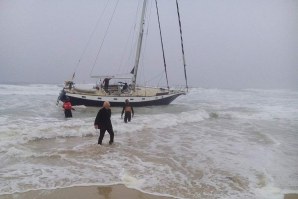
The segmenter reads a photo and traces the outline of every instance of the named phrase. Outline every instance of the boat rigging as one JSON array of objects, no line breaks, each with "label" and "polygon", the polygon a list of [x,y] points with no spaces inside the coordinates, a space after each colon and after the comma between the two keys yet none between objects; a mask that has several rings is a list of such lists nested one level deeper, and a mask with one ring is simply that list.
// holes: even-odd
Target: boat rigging
[{"label": "boat rigging", "polygon": [[[128,99],[133,106],[137,107],[144,106],[165,105],[169,104],[179,96],[186,94],[188,89],[187,82],[186,68],[184,50],[183,44],[181,23],[179,9],[178,0],[176,0],[176,4],[179,24],[180,35],[185,78],[186,84],[186,89],[170,89],[168,78],[166,60],[165,56],[159,11],[157,0],[155,0],[156,10],[158,21],[160,40],[163,56],[163,60],[166,79],[167,86],[163,88],[159,87],[151,87],[139,85],[137,83],[138,72],[144,37],[144,29],[146,12],[146,8],[149,0],[143,0],[139,26],[138,38],[136,46],[134,65],[131,71],[132,77],[131,75],[122,77],[114,74],[108,75],[90,75],[91,77],[100,79],[100,82],[91,88],[87,89],[81,89],[77,87],[74,82],[75,72],[70,81],[65,81],[64,87],[59,96],[58,100],[62,101],[66,98],[70,99],[72,105],[98,106],[102,106],[104,101],[109,101],[112,106],[122,106],[125,100]],[[119,0],[118,0],[111,17],[108,23],[108,27],[105,32],[104,37],[105,38],[109,28]],[[104,41],[103,38],[91,71],[94,69]],[[116,79],[119,81],[115,84],[109,84],[109,80]]]}]

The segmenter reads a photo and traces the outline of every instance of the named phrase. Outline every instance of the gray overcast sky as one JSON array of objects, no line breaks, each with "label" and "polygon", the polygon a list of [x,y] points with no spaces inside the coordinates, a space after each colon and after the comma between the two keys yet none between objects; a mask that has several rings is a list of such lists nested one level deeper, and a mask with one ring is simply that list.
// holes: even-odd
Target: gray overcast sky
[{"label": "gray overcast sky", "polygon": [[[194,87],[217,88],[298,88],[298,0],[179,0],[183,32],[189,85]],[[0,0],[0,83],[62,83],[76,71],[77,80],[83,82],[91,82],[88,78],[90,72],[107,26],[106,22],[111,14],[117,0],[111,0],[102,18],[100,18],[107,0],[18,0]],[[132,46],[129,38],[134,22],[139,0],[119,0],[118,6],[95,67],[100,66],[98,70],[94,69],[94,73],[101,74],[110,72],[100,67],[104,65],[114,71],[121,72],[120,66],[129,70],[132,66],[133,59],[124,57],[132,57]],[[160,15],[165,46],[170,85],[183,84],[183,73],[179,33],[177,21],[175,0],[159,0]],[[146,32],[145,57],[141,64],[150,68],[139,72],[142,74],[156,75],[156,67],[163,68],[156,21],[155,3],[149,0],[148,12],[151,16],[147,20],[149,28]],[[98,19],[100,19],[98,28],[94,29]],[[84,49],[90,38],[90,42],[85,52]],[[77,70],[76,67],[81,57],[81,61]]]}]

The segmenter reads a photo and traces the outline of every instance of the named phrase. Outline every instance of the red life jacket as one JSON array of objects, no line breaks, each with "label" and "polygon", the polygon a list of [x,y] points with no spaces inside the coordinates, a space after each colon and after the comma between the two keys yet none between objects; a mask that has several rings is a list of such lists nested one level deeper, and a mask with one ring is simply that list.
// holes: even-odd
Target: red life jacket
[{"label": "red life jacket", "polygon": [[72,108],[72,106],[70,102],[66,102],[63,104],[63,108],[66,110],[71,110]]}]

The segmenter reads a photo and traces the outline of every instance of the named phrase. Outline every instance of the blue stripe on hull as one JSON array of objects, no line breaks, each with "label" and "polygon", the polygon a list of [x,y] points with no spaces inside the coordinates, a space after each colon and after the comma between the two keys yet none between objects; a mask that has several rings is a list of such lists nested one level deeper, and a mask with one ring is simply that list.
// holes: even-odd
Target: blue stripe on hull
[{"label": "blue stripe on hull", "polygon": [[[135,102],[130,101],[130,104],[135,107],[151,106],[162,105],[167,105],[169,104],[179,96],[183,94],[181,93],[174,95],[160,99],[153,100],[149,101]],[[96,107],[100,107],[103,105],[103,101],[98,101],[86,99],[78,98],[70,96],[68,96],[70,99],[71,103],[73,106],[80,105],[91,106]],[[122,107],[124,104],[124,99],[123,101],[115,102],[110,102],[111,106],[114,107]]]}]

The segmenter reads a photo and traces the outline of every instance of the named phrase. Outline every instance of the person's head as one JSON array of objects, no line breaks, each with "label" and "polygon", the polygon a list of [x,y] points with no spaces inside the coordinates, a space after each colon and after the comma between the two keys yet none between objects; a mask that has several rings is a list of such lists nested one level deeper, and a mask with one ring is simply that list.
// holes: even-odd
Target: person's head
[{"label": "person's head", "polygon": [[106,100],[103,104],[103,107],[107,109],[111,108],[110,107],[110,103],[107,101]]},{"label": "person's head", "polygon": [[127,98],[125,101],[126,104],[129,104],[129,100]]}]

